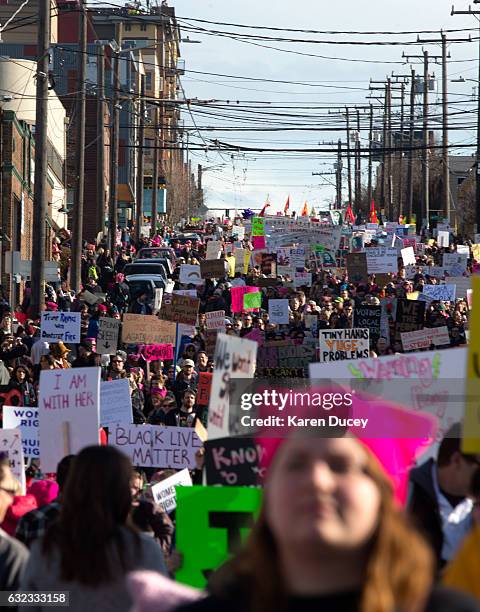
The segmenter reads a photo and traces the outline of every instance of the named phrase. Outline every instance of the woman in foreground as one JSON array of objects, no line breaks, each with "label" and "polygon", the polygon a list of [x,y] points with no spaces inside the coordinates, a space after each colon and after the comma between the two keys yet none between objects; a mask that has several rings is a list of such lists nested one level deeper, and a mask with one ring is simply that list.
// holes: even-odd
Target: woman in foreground
[{"label": "woman in foreground", "polygon": [[209,597],[180,609],[184,612],[236,611],[267,612],[295,611],[344,612],[473,612],[480,609],[473,600],[451,591],[432,591],[433,563],[429,549],[395,505],[392,484],[375,457],[355,438],[316,439],[293,438],[284,442],[277,452],[266,478],[264,502],[259,518],[244,549],[212,577]]}]

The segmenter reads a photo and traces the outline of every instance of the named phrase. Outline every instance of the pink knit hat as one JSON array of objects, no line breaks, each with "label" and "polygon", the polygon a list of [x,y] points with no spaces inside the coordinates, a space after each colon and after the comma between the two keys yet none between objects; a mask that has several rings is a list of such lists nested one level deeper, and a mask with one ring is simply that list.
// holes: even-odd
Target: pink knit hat
[{"label": "pink knit hat", "polygon": [[51,480],[37,480],[32,483],[28,489],[28,493],[33,495],[36,499],[39,507],[49,504],[57,498],[59,493],[59,487],[57,483]]}]

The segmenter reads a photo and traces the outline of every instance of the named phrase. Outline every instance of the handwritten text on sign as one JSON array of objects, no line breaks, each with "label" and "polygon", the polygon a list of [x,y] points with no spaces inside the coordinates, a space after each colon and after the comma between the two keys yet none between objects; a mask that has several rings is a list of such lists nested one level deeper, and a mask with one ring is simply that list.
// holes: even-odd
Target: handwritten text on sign
[{"label": "handwritten text on sign", "polygon": [[40,454],[39,450],[38,429],[38,408],[26,407],[3,406],[3,429],[19,429],[21,433],[24,457],[39,458]]},{"label": "handwritten text on sign", "polygon": [[194,430],[187,427],[167,427],[148,425],[117,425],[109,438],[110,443],[129,456],[134,466],[161,468],[169,468],[180,469],[187,468],[192,469],[196,468],[195,453],[204,445]]},{"label": "handwritten text on sign", "polygon": [[320,330],[319,334],[320,346],[320,361],[323,362],[350,360],[365,358],[369,358],[369,329],[354,328],[352,329]]},{"label": "handwritten text on sign", "polygon": [[175,344],[176,334],[176,327],[173,322],[161,320],[153,315],[145,315],[125,313],[123,316],[122,341],[127,344]]},{"label": "handwritten text on sign", "polygon": [[80,343],[80,313],[66,312],[42,312],[41,321],[41,339],[50,342]]},{"label": "handwritten text on sign", "polygon": [[117,349],[120,326],[120,321],[113,318],[105,318],[103,317],[99,319],[99,328],[96,346],[96,352],[99,354],[114,354]]},{"label": "handwritten text on sign", "polygon": [[139,352],[144,358],[147,362],[159,360],[173,360],[173,344],[150,344],[148,345],[141,345],[139,348]]}]

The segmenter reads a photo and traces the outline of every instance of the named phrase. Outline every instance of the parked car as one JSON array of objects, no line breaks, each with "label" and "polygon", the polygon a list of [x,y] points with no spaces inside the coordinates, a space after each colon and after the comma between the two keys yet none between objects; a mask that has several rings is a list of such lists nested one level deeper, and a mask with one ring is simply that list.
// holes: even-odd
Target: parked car
[{"label": "parked car", "polygon": [[162,259],[167,258],[171,260],[173,266],[175,266],[176,259],[174,250],[170,247],[145,247],[140,249],[136,259],[155,259],[159,258]]},{"label": "parked car", "polygon": [[166,285],[164,278],[162,276],[156,275],[133,274],[125,277],[126,282],[129,288],[130,300],[132,302],[140,295],[146,292],[148,297],[149,304],[153,306],[155,294],[155,289],[161,289],[165,291]]},{"label": "parked car", "polygon": [[122,272],[126,275],[124,276],[136,275],[140,274],[150,276],[155,275],[159,275],[165,279],[168,279],[167,271],[162,263],[156,261],[148,260],[142,260],[127,264]]},{"label": "parked car", "polygon": [[164,257],[145,258],[141,258],[137,257],[133,263],[138,263],[150,265],[159,263],[163,265],[169,276],[172,275],[175,268],[170,258]]}]

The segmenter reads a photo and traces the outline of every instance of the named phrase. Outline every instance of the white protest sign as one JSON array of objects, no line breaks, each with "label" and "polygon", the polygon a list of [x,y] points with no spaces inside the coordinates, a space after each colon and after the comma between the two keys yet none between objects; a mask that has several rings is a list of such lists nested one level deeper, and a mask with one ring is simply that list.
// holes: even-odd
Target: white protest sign
[{"label": "white protest sign", "polygon": [[443,266],[445,270],[449,276],[462,276],[464,272],[466,272],[468,256],[467,254],[452,252],[454,253],[443,253]]},{"label": "white protest sign", "polygon": [[184,469],[179,472],[157,483],[150,488],[153,496],[154,501],[157,505],[161,506],[166,513],[172,512],[176,507],[176,494],[175,487],[180,486],[192,486],[192,480],[188,469]]},{"label": "white protest sign", "polygon": [[21,435],[21,430],[17,428],[13,429],[0,429],[0,452],[7,456],[13,476],[17,479],[21,486],[21,494],[25,496],[26,490],[26,484],[24,464],[24,458]]},{"label": "white protest sign", "polygon": [[443,284],[439,285],[423,285],[423,293],[419,294],[419,299],[421,299],[422,294],[428,301],[455,301],[456,291],[456,285],[450,284]]},{"label": "white protest sign", "polygon": [[133,422],[132,409],[132,404],[130,392],[130,386],[127,378],[101,382],[100,389],[100,423],[102,427],[107,427],[119,423],[131,424]]},{"label": "white protest sign", "polygon": [[305,265],[305,247],[298,247],[296,248],[290,248],[290,265],[296,268],[303,268]]},{"label": "white protest sign", "polygon": [[218,259],[223,249],[223,241],[216,241],[210,240],[212,241],[207,242],[206,259]]},{"label": "white protest sign", "polygon": [[40,454],[39,450],[38,427],[38,409],[34,407],[25,407],[3,406],[3,429],[18,429],[21,431],[23,452],[25,457],[30,458],[39,458]]},{"label": "white protest sign", "polygon": [[312,273],[302,272],[296,272],[295,271],[293,280],[294,284],[294,287],[297,288],[303,286],[311,287],[312,285]]},{"label": "white protest sign", "polygon": [[386,247],[372,247],[365,249],[365,251],[367,258],[367,266],[368,274],[398,273],[398,254],[396,248]]},{"label": "white protest sign", "polygon": [[457,253],[464,254],[466,254],[469,258],[470,254],[470,247],[467,245],[463,245],[457,244],[456,249]]},{"label": "white protest sign", "polygon": [[41,313],[41,339],[50,342],[58,342],[60,341],[72,344],[81,342],[80,332],[81,314],[78,312],[55,312],[45,311]]},{"label": "white protest sign", "polygon": [[268,303],[269,311],[269,323],[285,324],[289,324],[289,304],[288,299],[269,299]]},{"label": "white protest sign", "polygon": [[240,273],[242,274],[246,272],[245,267],[245,260],[247,252],[247,250],[245,249],[238,249],[236,248],[234,252],[235,262],[235,273],[239,272]]},{"label": "white protest sign", "polygon": [[133,466],[158,468],[191,469],[196,469],[195,455],[203,445],[194,428],[186,427],[168,427],[149,425],[117,424],[112,428],[109,438],[109,443],[131,458]]},{"label": "white protest sign", "polygon": [[206,316],[206,329],[210,329],[225,330],[225,310],[215,311],[207,312],[205,316]]},{"label": "white protest sign", "polygon": [[369,329],[363,328],[354,328],[350,329],[319,330],[320,362],[326,362],[361,359],[369,357]]},{"label": "white protest sign", "polygon": [[436,346],[448,346],[450,343],[450,339],[447,326],[443,326],[436,328],[427,328],[410,332],[404,332],[400,334],[403,348],[404,351],[408,351],[429,348],[433,345]]},{"label": "white protest sign", "polygon": [[163,289],[161,288],[155,288],[154,299],[154,303],[153,310],[154,308],[154,313],[158,313],[158,312],[161,308],[163,296]]},{"label": "white protest sign", "polygon": [[445,270],[443,267],[437,266],[430,266],[428,267],[424,267],[423,269],[423,273],[432,277],[439,278],[443,278],[445,275]]},{"label": "white protest sign", "polygon": [[232,236],[236,236],[237,240],[240,241],[244,240],[245,236],[245,227],[243,226],[234,226],[232,229]]},{"label": "white protest sign", "polygon": [[439,230],[437,236],[438,247],[448,247],[450,243],[450,235],[449,231],[447,231]]},{"label": "white protest sign", "polygon": [[185,284],[191,284],[200,285],[204,284],[204,279],[201,278],[201,270],[199,265],[182,264],[180,267],[180,275],[179,279],[180,283]]},{"label": "white protest sign", "polygon": [[116,352],[118,345],[118,340],[121,322],[118,319],[101,317],[99,320],[99,327],[96,345],[96,353],[110,355]]},{"label": "white protest sign", "polygon": [[401,254],[404,265],[415,265],[416,262],[414,248],[411,246],[404,248],[401,250]]},{"label": "white protest sign", "polygon": [[99,432],[100,368],[96,367],[79,368],[41,371],[38,408],[40,452],[42,463],[42,471],[47,472],[56,472],[58,462],[66,455],[77,453],[86,446],[99,444]]},{"label": "white protest sign", "polygon": [[229,396],[236,379],[253,378],[256,367],[257,342],[219,333],[217,337],[214,359],[215,366],[213,374],[208,413],[208,435],[210,440],[229,436]]},{"label": "white protest sign", "polygon": [[195,289],[188,289],[186,290],[175,290],[173,291],[173,295],[180,295],[192,297],[197,297],[197,290]]}]

